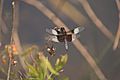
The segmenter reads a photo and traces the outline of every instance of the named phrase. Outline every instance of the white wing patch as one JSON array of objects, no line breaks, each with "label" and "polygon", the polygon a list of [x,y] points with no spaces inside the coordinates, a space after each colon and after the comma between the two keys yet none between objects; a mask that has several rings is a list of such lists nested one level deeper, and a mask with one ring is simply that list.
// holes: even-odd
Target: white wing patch
[{"label": "white wing patch", "polygon": [[51,36],[51,41],[55,42],[59,42],[57,38],[57,36]]},{"label": "white wing patch", "polygon": [[54,35],[58,35],[57,31],[53,29],[52,28],[52,32]]},{"label": "white wing patch", "polygon": [[52,35],[58,35],[57,31],[53,29],[46,29],[46,32]]},{"label": "white wing patch", "polygon": [[74,30],[74,34],[78,34],[80,32],[79,28],[75,28]]},{"label": "white wing patch", "polygon": [[84,27],[79,27],[74,29],[74,34],[77,34],[85,29]]}]

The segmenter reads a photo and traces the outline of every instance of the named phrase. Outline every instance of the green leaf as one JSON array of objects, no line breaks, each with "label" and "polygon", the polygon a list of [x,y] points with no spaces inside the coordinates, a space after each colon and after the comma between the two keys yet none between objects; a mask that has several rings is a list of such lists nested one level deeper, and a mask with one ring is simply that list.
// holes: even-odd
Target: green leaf
[{"label": "green leaf", "polygon": [[59,65],[60,61],[59,57],[56,61],[56,64],[54,65]]},{"label": "green leaf", "polygon": [[49,78],[48,80],[55,80],[53,78]]},{"label": "green leaf", "polygon": [[48,60],[47,58],[45,61],[47,67],[52,74],[59,75],[59,73],[53,68],[51,64]]},{"label": "green leaf", "polygon": [[55,66],[55,70],[57,71],[60,71],[67,62],[68,59],[68,55],[66,54],[57,59]]},{"label": "green leaf", "polygon": [[[39,75],[39,77],[44,80],[45,79],[47,74],[48,74],[48,72],[46,64],[42,63],[44,62],[39,60],[38,63],[38,70],[37,68]],[[42,73],[42,74],[41,75],[41,73]]]},{"label": "green leaf", "polygon": [[44,53],[39,53],[39,60],[40,58],[41,62],[43,62],[43,63],[48,69],[52,74],[59,75],[59,74],[52,66],[48,59],[49,58],[47,58],[42,54]]},{"label": "green leaf", "polygon": [[39,75],[35,67],[30,64],[26,62],[29,73],[28,71],[28,75],[34,78],[38,77]]}]

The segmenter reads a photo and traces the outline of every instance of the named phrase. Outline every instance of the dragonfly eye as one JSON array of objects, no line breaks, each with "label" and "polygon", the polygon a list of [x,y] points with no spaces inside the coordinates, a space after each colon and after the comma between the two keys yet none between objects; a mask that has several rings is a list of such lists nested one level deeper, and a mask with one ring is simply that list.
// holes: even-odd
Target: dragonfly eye
[{"label": "dragonfly eye", "polygon": [[66,33],[65,28],[63,27],[61,28],[60,28],[62,33],[64,33],[62,34]]},{"label": "dragonfly eye", "polygon": [[65,30],[62,26],[61,31],[65,31]]}]

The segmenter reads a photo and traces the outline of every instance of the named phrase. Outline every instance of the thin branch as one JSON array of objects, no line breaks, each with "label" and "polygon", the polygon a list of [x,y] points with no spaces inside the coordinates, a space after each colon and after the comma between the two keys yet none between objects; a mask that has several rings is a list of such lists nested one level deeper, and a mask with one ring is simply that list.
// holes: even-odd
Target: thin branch
[{"label": "thin branch", "polygon": [[11,66],[11,61],[9,60],[8,72],[7,76],[7,80],[11,79],[10,78]]},{"label": "thin branch", "polygon": [[2,18],[1,21],[1,25],[2,31],[3,33],[7,33],[8,31],[7,25],[6,24],[2,17],[0,18]]},{"label": "thin branch", "polygon": [[47,10],[47,6],[46,8],[42,3],[41,5],[40,1],[34,0],[21,0],[24,2],[33,6],[43,13],[45,15],[51,20],[52,20],[54,24],[58,25],[59,23],[59,26],[65,26],[63,22],[62,24],[61,21],[57,18],[55,17],[58,17],[54,14],[48,9]]},{"label": "thin branch", "polygon": [[2,20],[2,16],[3,4],[3,0],[1,0],[0,3],[0,28],[1,30],[2,22],[1,24]]},{"label": "thin branch", "polygon": [[18,33],[19,19],[19,1],[17,0],[13,0],[13,4],[12,2],[13,8],[13,26],[12,37],[15,44],[18,52],[19,54],[18,53],[20,61],[20,62],[22,66],[24,69],[25,70],[26,70],[25,67],[24,58],[20,56],[22,53],[22,49],[19,37]]},{"label": "thin branch", "polygon": [[99,67],[96,63],[95,61],[90,54],[91,54],[91,53],[87,51],[87,50],[82,44],[79,40],[74,41],[73,43],[75,46],[79,51],[80,53],[81,51],[81,53],[88,62],[93,69],[100,80],[107,80],[107,79],[104,75],[102,71],[101,71]]},{"label": "thin branch", "polygon": [[[41,1],[35,0],[21,0],[28,4],[32,6],[33,6],[39,10],[45,15],[52,21],[53,21],[54,24],[58,26],[58,27],[63,26],[68,30],[69,30],[65,24],[51,11],[41,3],[39,2]],[[103,73],[102,72],[99,67],[96,63],[95,61],[90,54],[86,49],[81,43],[79,40],[77,40],[73,43],[75,46],[84,57],[88,62],[92,68],[93,69],[100,80],[107,80]]]},{"label": "thin branch", "polygon": [[87,0],[78,0],[81,4],[87,13],[90,18],[99,30],[107,37],[112,41],[113,41],[114,37],[113,35],[107,28],[100,20],[99,18],[98,20],[98,18],[90,6]]},{"label": "thin branch", "polygon": [[18,51],[20,54],[22,52],[22,48],[20,42],[19,35],[18,37],[18,33],[19,19],[19,5],[17,0],[13,0],[13,5],[12,3],[13,7],[13,28],[12,35],[13,41],[14,41]]},{"label": "thin branch", "polygon": [[120,38],[120,1],[118,0],[116,0],[117,8],[118,6],[119,18],[118,31],[117,31],[114,43],[113,48],[113,50],[116,50],[118,46]]},{"label": "thin branch", "polygon": [[62,12],[76,23],[80,25],[84,25],[87,21],[86,17],[76,8],[69,2],[66,0],[56,0],[59,2],[57,2],[54,0],[49,0],[50,3],[55,7],[56,11],[59,11],[59,13]]},{"label": "thin branch", "polygon": [[1,0],[0,3],[0,31],[3,31],[1,32],[6,33],[8,30],[6,25],[2,17],[3,7],[4,0]]},{"label": "thin branch", "polygon": [[[2,27],[2,14],[3,4],[3,0],[1,0],[0,3],[0,38],[1,38],[2,34],[1,35]],[[1,39],[0,39],[0,40],[1,40]]]}]

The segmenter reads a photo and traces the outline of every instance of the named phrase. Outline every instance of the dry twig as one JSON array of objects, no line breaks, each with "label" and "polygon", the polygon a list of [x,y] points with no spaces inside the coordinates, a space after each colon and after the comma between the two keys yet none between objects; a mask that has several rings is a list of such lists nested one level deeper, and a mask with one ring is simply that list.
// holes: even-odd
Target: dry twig
[{"label": "dry twig", "polygon": [[[82,15],[82,13],[69,2],[65,0],[56,0],[59,2],[57,2],[54,0],[49,0],[49,1],[57,10],[56,11],[62,12],[76,23],[80,25],[84,25],[87,21],[86,17]],[[64,4],[63,5],[63,3],[64,3]]]},{"label": "dry twig", "polygon": [[114,43],[113,48],[113,50],[116,50],[118,46],[120,38],[120,1],[118,0],[116,0],[117,8],[118,6],[119,18],[118,31],[117,31]]},{"label": "dry twig", "polygon": [[21,64],[25,71],[26,69],[25,70],[26,67],[24,62],[24,58],[20,56],[22,52],[22,49],[19,37],[18,33],[19,19],[19,1],[17,0],[13,0],[13,12],[12,10],[13,14],[12,12],[13,16],[13,26],[12,37],[17,49],[18,53],[19,53],[19,57],[20,61]]},{"label": "dry twig", "polygon": [[2,28],[2,22],[1,24],[2,20],[2,16],[3,4],[3,0],[1,0],[0,3],[0,32]]},{"label": "dry twig", "polygon": [[8,69],[7,76],[7,80],[10,80],[10,76],[11,68],[11,61],[9,61]]},{"label": "dry twig", "polygon": [[94,23],[99,30],[107,37],[112,41],[113,41],[114,37],[113,35],[107,28],[98,18],[92,9],[87,1],[88,0],[78,0],[81,4],[87,13],[90,18]]},{"label": "dry twig", "polygon": [[8,31],[7,28],[7,27],[3,19],[2,18],[3,6],[3,4],[4,0],[1,0],[0,3],[0,31],[3,31],[1,32],[6,33]]}]

